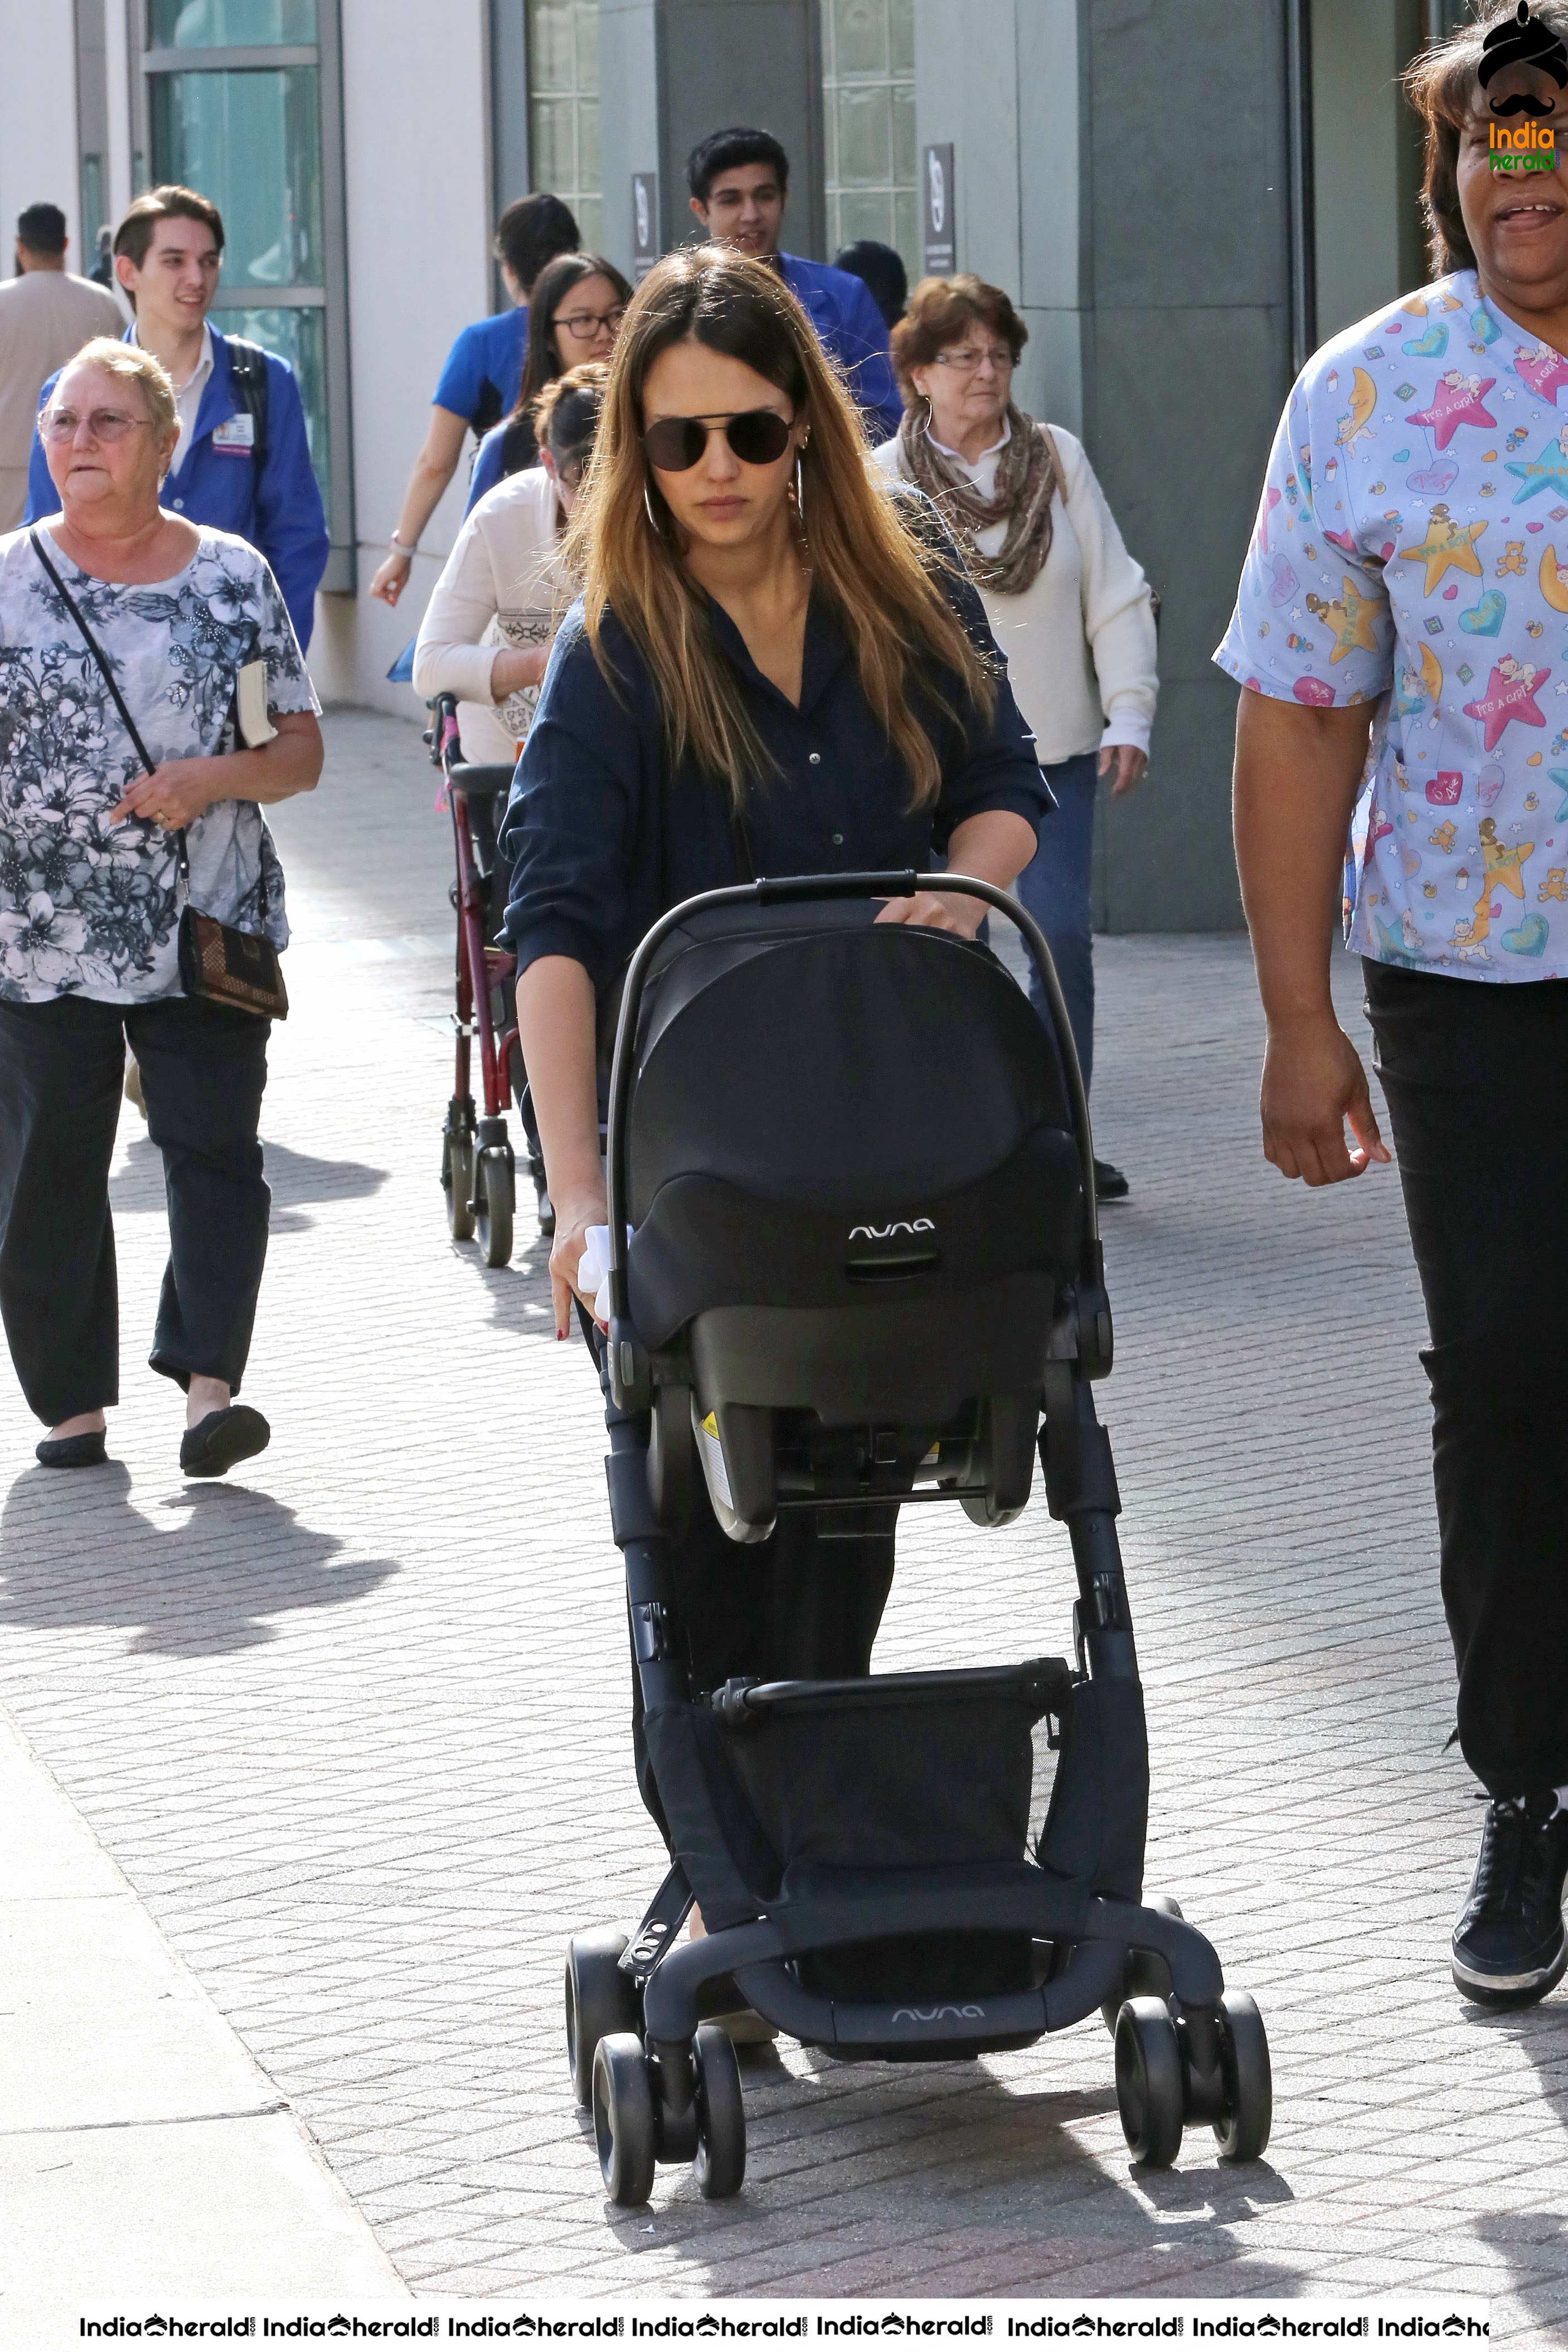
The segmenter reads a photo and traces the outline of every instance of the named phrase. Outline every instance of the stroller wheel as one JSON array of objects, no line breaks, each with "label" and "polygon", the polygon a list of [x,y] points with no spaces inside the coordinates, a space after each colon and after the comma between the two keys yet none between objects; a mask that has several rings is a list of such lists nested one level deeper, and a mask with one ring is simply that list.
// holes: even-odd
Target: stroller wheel
[{"label": "stroller wheel", "polygon": [[1181,2147],[1184,2119],[1183,2068],[1176,2029],[1166,2003],[1151,1996],[1138,1996],[1124,2002],[1117,2021],[1115,2042],[1115,2079],[1119,2111],[1124,2136],[1134,2159],[1156,2168],[1171,2166]]},{"label": "stroller wheel", "polygon": [[1219,2004],[1221,2025],[1221,2061],[1226,2096],[1226,2112],[1214,2127],[1223,2159],[1233,2162],[1253,2161],[1261,2156],[1270,2137],[1272,2104],[1271,2066],[1263,2020],[1254,2000],[1243,1991],[1226,1994]]},{"label": "stroller wheel", "polygon": [[746,2163],[746,2125],[739,2070],[732,2042],[721,2027],[710,2022],[698,2025],[694,2049],[698,2118],[698,2139],[694,2173],[702,2197],[712,2201],[736,2195],[743,2183]]},{"label": "stroller wheel", "polygon": [[605,2035],[633,2031],[639,2022],[636,1990],[618,1964],[628,1939],[614,1930],[600,1930],[573,1936],[569,1948],[565,1973],[565,2011],[568,2063],[577,2103],[583,2108],[591,2107],[594,2057],[600,2042]]},{"label": "stroller wheel", "polygon": [[455,1240],[465,1241],[472,1239],[475,1230],[473,1202],[475,1165],[472,1138],[447,1135],[444,1139],[442,1181],[447,1195],[447,1214],[450,1234]]},{"label": "stroller wheel", "polygon": [[616,2032],[600,2041],[593,2063],[592,2111],[597,2150],[606,2190],[612,2204],[632,2208],[646,2203],[653,2184],[655,2167],[655,2122],[649,2068],[641,2042],[633,2032]]},{"label": "stroller wheel", "polygon": [[482,1150],[478,1162],[478,1181],[476,1194],[478,1236],[486,1265],[495,1268],[509,1264],[513,1249],[514,1178],[509,1154],[497,1147]]},{"label": "stroller wheel", "polygon": [[[1158,1954],[1134,1952],[1128,1955],[1120,1994],[1102,2004],[1102,2013],[1107,2031],[1114,2037],[1121,2008],[1124,2000],[1146,1994],[1168,2000],[1172,1990],[1167,1964]],[[1181,1921],[1186,1916],[1174,1898],[1162,1895],[1145,1895],[1142,1907]]]}]

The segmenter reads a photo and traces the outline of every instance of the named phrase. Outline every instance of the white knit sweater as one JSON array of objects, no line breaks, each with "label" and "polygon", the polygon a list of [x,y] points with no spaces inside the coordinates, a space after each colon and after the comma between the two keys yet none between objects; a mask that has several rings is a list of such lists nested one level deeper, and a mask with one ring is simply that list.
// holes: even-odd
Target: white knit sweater
[{"label": "white knit sweater", "polygon": [[481,499],[465,521],[434,589],[419,629],[413,667],[413,689],[426,700],[444,691],[459,697],[458,725],[465,758],[472,763],[512,763],[529,729],[539,688],[523,688],[497,707],[490,694],[490,675],[499,648],[548,646],[566,606],[559,566],[557,486],[539,466],[505,478]]},{"label": "white knit sweater", "polygon": [[[1125,546],[1081,442],[1061,426],[1051,426],[1065,480],[1052,499],[1052,543],[1043,569],[1020,595],[979,591],[1025,723],[1035,733],[1037,756],[1047,766],[1108,744],[1130,744],[1146,751],[1157,698],[1156,640],[1148,583]],[[987,497],[992,495],[1002,441],[966,469]],[[875,450],[873,462],[888,476],[904,477],[896,437]],[[978,535],[981,553],[998,553],[1007,530],[1004,522]]]}]

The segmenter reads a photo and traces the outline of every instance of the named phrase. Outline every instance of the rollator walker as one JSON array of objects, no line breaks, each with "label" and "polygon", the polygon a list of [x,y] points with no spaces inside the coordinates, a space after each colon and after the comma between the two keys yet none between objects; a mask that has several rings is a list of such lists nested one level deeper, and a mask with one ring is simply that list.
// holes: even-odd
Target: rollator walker
[{"label": "rollator walker", "polygon": [[[518,1040],[515,1003],[515,958],[492,940],[505,909],[507,876],[497,845],[497,814],[510,789],[515,769],[507,764],[466,764],[462,759],[455,698],[443,694],[431,706],[434,721],[423,738],[443,777],[454,830],[455,877],[449,897],[456,913],[455,1080],[443,1132],[440,1180],[446,1197],[448,1227],[455,1241],[477,1240],[487,1266],[505,1266],[512,1256],[517,1161],[507,1130],[507,1104],[515,1099],[525,1131],[528,1171],[536,1192],[541,1236],[549,1240],[555,1226]],[[471,1083],[471,1053],[478,1039],[484,1115],[477,1115]]]},{"label": "rollator walker", "polygon": [[[1040,929],[1002,890],[952,874],[940,882],[1016,925],[1044,984],[1049,1026],[988,948],[946,932],[873,921],[874,901],[910,896],[932,879],[908,871],[757,881],[693,898],[653,926],[627,971],[608,1107],[611,1323],[605,1349],[612,1529],[622,1557],[648,1764],[668,1829],[673,1864],[634,1930],[578,1934],[566,1960],[566,2046],[577,2101],[591,2112],[605,2187],[618,2207],[646,2200],[659,2164],[691,2163],[706,2198],[734,2195],[746,2171],[741,2069],[717,2017],[745,2006],[807,2046],[898,2064],[1017,2050],[1100,2012],[1113,2033],[1117,2105],[1134,2158],[1170,2166],[1189,2124],[1210,2125],[1228,2160],[1260,2157],[1272,2120],[1269,2045],[1255,2002],[1226,1989],[1216,1951],[1171,1900],[1142,1897],[1148,1780],[1144,1705],[1116,1526],[1121,1499],[1092,1386],[1112,1371],[1113,1329],[1097,1228],[1089,1112],[1057,979]],[[730,1674],[695,1688],[677,1597],[679,1546],[705,1494],[744,1579],[768,1573],[762,1544],[787,1514],[809,1513],[822,1546],[892,1507],[955,1501],[978,1527],[1004,1527],[1030,1502],[1038,1460],[1050,1516],[1067,1527],[1076,1574],[1072,1654],[974,1669],[768,1681]],[[1058,1759],[1044,1828],[1030,1841],[1033,1741],[1042,1735]],[[980,1563],[966,1552],[949,1583],[955,1610]],[[695,1899],[707,1933],[681,1937]]]}]

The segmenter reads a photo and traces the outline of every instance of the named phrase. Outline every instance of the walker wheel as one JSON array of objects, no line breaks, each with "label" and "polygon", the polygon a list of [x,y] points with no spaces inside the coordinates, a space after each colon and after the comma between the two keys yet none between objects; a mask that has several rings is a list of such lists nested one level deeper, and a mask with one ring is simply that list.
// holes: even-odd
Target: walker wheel
[{"label": "walker wheel", "polygon": [[653,2184],[656,2149],[654,2111],[649,2066],[641,2043],[633,2032],[616,2032],[600,2041],[592,2064],[592,2113],[596,2144],[605,2189],[612,2204],[624,2208],[646,2204]]},{"label": "walker wheel", "polygon": [[721,2027],[711,2022],[699,2025],[694,2045],[698,2136],[694,2174],[703,2198],[714,2201],[734,2196],[743,2184],[746,2164],[746,2124],[739,2070],[733,2043]]},{"label": "walker wheel", "polygon": [[607,2034],[633,2031],[640,2021],[635,1987],[618,1963],[628,1938],[615,1930],[600,1930],[577,1935],[570,1939],[565,1969],[565,2014],[568,2064],[578,2105],[591,2107],[594,2057],[600,2042]]},{"label": "walker wheel", "polygon": [[1176,2026],[1165,2003],[1153,1996],[1137,1996],[1124,2003],[1117,2022],[1115,2039],[1115,2084],[1124,2137],[1134,2159],[1155,2169],[1173,2165],[1182,2145],[1184,2116],[1184,2087],[1181,2054]]},{"label": "walker wheel", "polygon": [[1264,2023],[1255,2000],[1244,1991],[1224,1994],[1219,2004],[1222,2072],[1226,2100],[1225,2116],[1213,2126],[1223,2160],[1239,2163],[1255,2160],[1263,2154],[1270,2136],[1272,2107],[1271,2067]]},{"label": "walker wheel", "polygon": [[447,1215],[452,1239],[465,1242],[474,1237],[475,1226],[473,1202],[475,1167],[473,1138],[448,1134],[444,1139],[441,1181],[447,1196]]},{"label": "walker wheel", "polygon": [[[1128,1954],[1120,1992],[1102,2004],[1102,2015],[1108,2032],[1114,2036],[1123,2001],[1132,1997],[1147,1994],[1168,2000],[1172,1990],[1168,1966],[1159,1954],[1134,1951]],[[1142,1907],[1181,1921],[1186,1916],[1174,1898],[1162,1895],[1145,1895]]]},{"label": "walker wheel", "polygon": [[511,1161],[505,1149],[491,1146],[479,1154],[476,1199],[478,1237],[486,1265],[495,1268],[508,1265],[512,1255],[514,1215],[514,1178]]}]

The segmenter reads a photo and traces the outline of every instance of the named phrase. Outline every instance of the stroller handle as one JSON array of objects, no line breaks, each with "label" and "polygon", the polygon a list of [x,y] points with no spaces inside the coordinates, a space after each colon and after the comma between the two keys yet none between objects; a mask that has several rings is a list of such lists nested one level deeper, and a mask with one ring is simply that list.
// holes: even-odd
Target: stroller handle
[{"label": "stroller handle", "polygon": [[643,937],[628,967],[617,1028],[609,1099],[607,1152],[610,1283],[612,1316],[620,1321],[628,1315],[626,1275],[627,1120],[640,1003],[653,954],[668,934],[698,911],[731,907],[808,903],[858,898],[909,898],[924,887],[976,898],[1009,919],[1022,936],[1051,1009],[1079,1156],[1085,1212],[1082,1279],[1096,1292],[1103,1284],[1103,1256],[1099,1242],[1090,1111],[1067,1010],[1049,946],[1040,928],[1019,902],[995,885],[956,873],[924,874],[905,869],[770,878],[715,889],[689,898],[660,918]]}]

